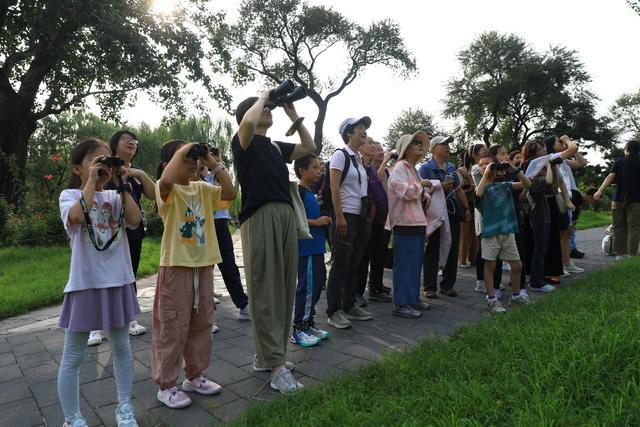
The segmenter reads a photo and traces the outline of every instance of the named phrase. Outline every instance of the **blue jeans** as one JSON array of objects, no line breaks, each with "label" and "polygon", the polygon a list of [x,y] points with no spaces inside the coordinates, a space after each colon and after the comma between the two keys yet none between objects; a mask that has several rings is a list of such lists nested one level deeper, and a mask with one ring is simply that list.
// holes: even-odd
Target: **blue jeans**
[{"label": "blue jeans", "polygon": [[393,296],[395,305],[402,305],[415,304],[419,301],[420,283],[420,274],[422,269],[425,238],[425,234],[409,235],[394,233],[393,238],[394,261],[393,272]]},{"label": "blue jeans", "polygon": [[573,221],[573,212],[570,208],[568,211],[570,231],[569,232],[569,248],[571,252],[577,248],[576,241],[576,236],[575,229],[572,225]]},{"label": "blue jeans", "polygon": [[312,322],[315,315],[315,306],[319,299],[326,279],[326,268],[324,262],[324,253],[298,257],[298,278],[295,297],[294,320],[294,329],[299,329]]}]

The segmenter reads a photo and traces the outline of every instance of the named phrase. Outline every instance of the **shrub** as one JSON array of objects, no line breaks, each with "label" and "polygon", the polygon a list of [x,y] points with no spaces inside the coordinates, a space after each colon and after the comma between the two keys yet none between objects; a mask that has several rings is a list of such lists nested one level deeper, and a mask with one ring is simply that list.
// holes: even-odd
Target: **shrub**
[{"label": "shrub", "polygon": [[7,221],[5,225],[5,241],[10,245],[23,245],[32,246],[44,244],[59,243],[63,243],[67,241],[67,236],[58,212],[57,207],[50,206],[47,210],[36,210],[29,206],[22,208],[14,208],[10,213]]}]

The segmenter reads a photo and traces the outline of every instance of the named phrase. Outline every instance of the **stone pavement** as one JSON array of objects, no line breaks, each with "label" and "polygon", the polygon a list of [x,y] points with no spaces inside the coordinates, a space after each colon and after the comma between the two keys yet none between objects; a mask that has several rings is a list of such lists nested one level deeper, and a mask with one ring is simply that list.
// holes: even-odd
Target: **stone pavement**
[{"label": "stone pavement", "polygon": [[[460,297],[432,300],[433,308],[419,319],[398,318],[391,315],[391,303],[370,302],[368,309],[376,315],[371,322],[354,322],[354,327],[347,330],[337,330],[326,325],[324,296],[320,299],[317,323],[331,332],[331,337],[318,346],[306,349],[290,344],[288,358],[296,364],[294,374],[307,388],[320,384],[333,376],[354,371],[363,363],[380,358],[385,351],[401,351],[426,338],[449,335],[458,326],[476,322],[488,316],[483,296],[474,292],[475,269],[460,269],[456,288]],[[221,330],[214,336],[211,363],[204,375],[224,385],[222,393],[215,397],[191,396],[194,403],[186,409],[170,410],[156,400],[157,387],[150,378],[151,352],[151,331],[144,335],[131,338],[134,370],[133,401],[140,425],[203,426],[231,420],[251,405],[280,397],[268,387],[269,374],[252,372],[254,348],[250,322],[237,320],[237,309],[233,306],[219,275],[215,274],[215,286],[224,296],[216,312],[216,318]],[[56,326],[59,307],[52,307],[0,322],[0,411],[0,426],[61,426],[63,419],[57,395],[57,374],[63,347],[63,333]],[[81,411],[91,426],[113,426],[116,395],[109,342],[89,348],[80,370]],[[602,228],[578,232],[579,248],[588,254],[576,263],[590,271],[613,262],[613,257],[605,257],[600,250]],[[144,309],[138,320],[150,329],[155,276],[139,281],[140,306]],[[237,236],[235,236],[239,267],[243,265]],[[385,282],[391,284],[391,271],[385,270]],[[531,296],[534,300],[544,297],[536,294]],[[562,282],[569,283],[573,277]]]}]

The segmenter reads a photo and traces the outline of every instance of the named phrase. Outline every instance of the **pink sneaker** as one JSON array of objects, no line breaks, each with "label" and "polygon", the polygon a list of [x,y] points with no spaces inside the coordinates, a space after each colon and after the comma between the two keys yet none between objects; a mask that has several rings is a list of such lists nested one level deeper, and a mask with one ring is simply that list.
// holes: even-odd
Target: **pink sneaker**
[{"label": "pink sneaker", "polygon": [[212,395],[220,393],[222,389],[222,386],[201,376],[192,380],[184,379],[182,386],[182,390],[190,392],[196,392],[203,395]]},{"label": "pink sneaker", "polygon": [[183,408],[191,404],[191,399],[183,392],[174,386],[174,387],[169,389],[159,390],[157,395],[157,399],[168,407],[174,409]]}]

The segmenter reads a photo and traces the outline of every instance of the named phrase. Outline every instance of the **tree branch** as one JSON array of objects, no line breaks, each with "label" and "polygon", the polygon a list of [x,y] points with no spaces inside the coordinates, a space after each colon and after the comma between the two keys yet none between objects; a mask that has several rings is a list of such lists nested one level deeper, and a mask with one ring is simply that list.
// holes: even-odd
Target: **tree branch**
[{"label": "tree branch", "polygon": [[34,120],[39,120],[51,114],[58,114],[68,109],[72,106],[78,103],[89,96],[100,95],[107,95],[122,93],[126,93],[144,87],[144,85],[141,85],[129,88],[109,90],[93,91],[88,91],[82,94],[77,95],[73,97],[68,101],[56,108],[53,108],[53,96],[49,97],[46,102],[44,107],[40,112],[32,113],[31,116]]},{"label": "tree branch", "polygon": [[15,64],[27,58],[33,54],[34,48],[30,48],[23,51],[15,52],[8,56],[4,62],[0,71],[8,75]]}]

